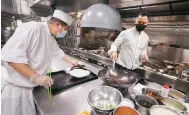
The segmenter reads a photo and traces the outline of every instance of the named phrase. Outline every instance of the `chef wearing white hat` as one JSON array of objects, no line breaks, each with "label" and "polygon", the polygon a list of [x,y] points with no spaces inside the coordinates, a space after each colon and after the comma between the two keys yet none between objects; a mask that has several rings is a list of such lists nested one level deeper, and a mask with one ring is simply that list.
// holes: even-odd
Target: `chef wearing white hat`
[{"label": "chef wearing white hat", "polygon": [[48,88],[53,84],[53,79],[47,76],[46,76],[53,56],[59,56],[72,64],[77,64],[77,61],[71,59],[66,56],[62,50],[61,50],[56,42],[55,38],[63,38],[67,32],[68,28],[72,23],[73,19],[67,14],[59,10],[55,10],[52,18],[46,22],[31,22],[25,23],[17,27],[14,34],[10,38],[5,45],[2,50],[1,65],[1,101],[1,105],[2,115],[36,115],[32,92],[33,88],[34,87],[39,85]]}]

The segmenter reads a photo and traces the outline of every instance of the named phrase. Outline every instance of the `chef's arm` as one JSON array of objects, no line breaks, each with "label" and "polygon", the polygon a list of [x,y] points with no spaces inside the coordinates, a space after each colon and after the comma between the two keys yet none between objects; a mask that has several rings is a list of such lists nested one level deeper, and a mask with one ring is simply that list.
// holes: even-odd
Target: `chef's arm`
[{"label": "chef's arm", "polygon": [[85,64],[77,60],[73,59],[66,55],[64,55],[63,58],[63,60],[67,61],[69,63],[73,65],[71,66],[77,66],[78,64],[81,65]]},{"label": "chef's arm", "polygon": [[73,65],[77,65],[77,61],[73,59],[72,59],[64,53],[65,52],[61,49],[60,48],[57,43],[58,42],[54,42],[52,47],[53,47],[54,50],[53,55],[53,56],[57,56],[61,58],[67,62]]},{"label": "chef's arm", "polygon": [[37,73],[30,67],[29,66],[29,65],[22,63],[18,63],[8,62],[9,65],[15,70],[23,76],[27,78],[31,78],[30,77],[35,75]]},{"label": "chef's arm", "polygon": [[73,62],[73,58],[72,60],[69,56],[65,55],[63,56],[63,60],[64,60],[69,63],[72,64]]},{"label": "chef's arm", "polygon": [[147,55],[148,42],[149,41],[147,41],[144,48],[141,53],[141,55]]},{"label": "chef's arm", "polygon": [[30,82],[34,83],[38,85],[43,86],[47,88],[51,86],[53,83],[53,82],[52,78],[51,78],[47,76],[42,76],[38,77],[40,76],[28,65],[23,63],[18,63],[8,62],[9,65],[15,70],[22,75],[22,76],[30,79]]},{"label": "chef's arm", "polygon": [[112,52],[117,52],[117,48],[122,44],[125,38],[125,33],[123,32],[122,31],[113,43],[112,42],[111,48],[108,52],[108,53],[110,56]]},{"label": "chef's arm", "polygon": [[145,48],[142,52],[141,54],[143,55],[147,55],[147,47],[145,47]]},{"label": "chef's arm", "polygon": [[150,60],[148,59],[147,50],[148,44],[146,44],[144,49],[143,49],[141,53],[140,58],[142,62]]}]

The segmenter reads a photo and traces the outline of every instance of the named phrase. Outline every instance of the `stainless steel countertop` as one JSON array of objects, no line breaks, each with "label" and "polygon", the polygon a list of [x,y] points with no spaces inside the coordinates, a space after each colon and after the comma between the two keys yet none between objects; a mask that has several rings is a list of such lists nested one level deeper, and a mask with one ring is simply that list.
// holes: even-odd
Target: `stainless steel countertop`
[{"label": "stainless steel countertop", "polygon": [[[48,97],[48,90],[42,87],[36,87],[33,92],[36,104],[38,109],[39,109],[40,115],[76,115],[84,110],[86,110],[91,111],[90,106],[87,101],[87,97],[89,92],[96,87],[101,85],[104,83],[99,79],[98,79],[73,87],[68,89],[59,94],[54,96],[50,99]],[[88,69],[96,74],[98,74],[98,71],[102,69],[101,67],[95,67],[90,65],[86,63],[86,68],[88,68]]]},{"label": "stainless steel countertop", "polygon": [[[90,91],[96,87],[97,87],[103,84],[103,81],[99,79],[84,83],[68,89],[59,94],[54,96],[50,99],[48,97],[48,90],[42,87],[38,87],[34,88],[34,93],[33,91],[34,97],[34,99],[37,105],[38,110],[39,108],[40,115],[76,115],[84,110],[86,110],[90,111],[91,109],[87,101],[87,97],[89,92]],[[98,71],[102,69],[104,69],[103,68],[95,64],[90,64],[86,63],[86,68],[95,73],[96,74],[98,74]],[[65,64],[62,60],[60,60],[57,62],[53,64],[55,65],[52,65],[55,71],[58,69],[54,66],[57,66],[58,63],[59,64],[58,67],[60,67],[62,69],[70,66],[69,64]],[[165,80],[164,78],[160,78],[160,76],[156,76],[154,80],[153,78],[153,81]],[[178,83],[181,84],[182,84],[182,88],[184,88],[183,85],[185,86],[188,84]],[[59,63],[59,61],[62,61],[62,62]],[[63,63],[65,66],[62,66]],[[175,86],[177,87],[179,85]],[[172,80],[174,79],[173,77]],[[177,82],[175,83],[178,84]]]},{"label": "stainless steel countertop", "polygon": [[[76,115],[84,110],[88,110],[90,113],[90,107],[87,101],[87,98],[89,91],[98,86],[102,85],[102,81],[99,79],[98,79],[74,87],[67,90],[63,92],[62,93],[52,97],[51,99],[48,98],[48,94],[46,89],[42,88],[36,88],[34,91],[34,96],[37,103],[37,105],[40,109],[41,113],[39,114],[44,115]],[[40,90],[40,94],[39,92]]]}]

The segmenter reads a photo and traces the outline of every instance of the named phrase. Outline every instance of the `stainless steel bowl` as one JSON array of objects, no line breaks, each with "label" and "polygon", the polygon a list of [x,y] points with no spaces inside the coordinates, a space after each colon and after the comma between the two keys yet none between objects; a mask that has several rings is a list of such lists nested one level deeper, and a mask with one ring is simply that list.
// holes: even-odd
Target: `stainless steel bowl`
[{"label": "stainless steel bowl", "polygon": [[149,113],[149,109],[154,105],[158,105],[158,102],[153,98],[149,96],[145,95],[137,95],[135,98],[135,102],[137,107],[137,111],[138,110],[140,114],[144,115],[148,115]]},{"label": "stainless steel bowl", "polygon": [[162,103],[168,107],[175,110],[179,112],[186,112],[187,110],[186,106],[180,102],[175,99],[168,97],[162,97],[161,100]]},{"label": "stainless steel bowl", "polygon": [[[182,115],[182,114],[166,106],[160,105],[154,105],[154,106],[150,108],[150,115],[159,115],[159,114],[163,115],[166,114],[162,111],[166,111],[175,115]],[[159,113],[160,114],[157,113],[158,111]],[[154,111],[155,111],[155,112],[154,113]]]},{"label": "stainless steel bowl", "polygon": [[123,98],[121,93],[116,89],[112,87],[108,86],[101,86],[99,87],[98,87],[90,91],[88,97],[88,102],[91,107],[94,114],[98,114],[107,115],[111,114],[112,111],[121,103]]},{"label": "stainless steel bowl", "polygon": [[188,97],[186,95],[179,91],[171,88],[169,91],[169,95],[168,93],[169,96],[178,100],[182,102],[186,102],[184,101],[188,99]]}]

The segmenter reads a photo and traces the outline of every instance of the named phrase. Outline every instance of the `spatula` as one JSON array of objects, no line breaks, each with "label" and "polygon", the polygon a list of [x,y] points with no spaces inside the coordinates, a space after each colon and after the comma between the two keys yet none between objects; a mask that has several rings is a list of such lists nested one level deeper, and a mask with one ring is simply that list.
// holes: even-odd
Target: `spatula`
[{"label": "spatula", "polygon": [[[48,89],[48,97],[51,98],[52,96],[52,90],[50,86]],[[51,75],[51,69],[49,69],[49,77],[52,78]]]}]

